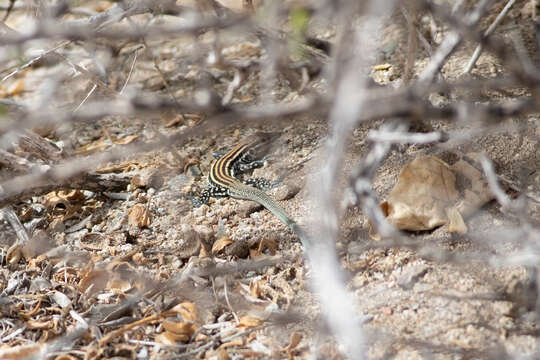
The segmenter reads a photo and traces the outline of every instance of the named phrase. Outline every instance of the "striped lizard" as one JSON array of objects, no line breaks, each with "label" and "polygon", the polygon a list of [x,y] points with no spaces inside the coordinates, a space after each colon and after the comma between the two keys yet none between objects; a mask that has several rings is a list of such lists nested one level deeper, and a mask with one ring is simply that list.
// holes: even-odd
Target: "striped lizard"
[{"label": "striped lizard", "polygon": [[243,182],[239,180],[236,176],[246,171],[263,166],[266,158],[265,156],[262,160],[255,160],[261,152],[267,151],[270,144],[277,134],[258,133],[253,139],[242,142],[235,146],[227,152],[219,156],[211,165],[208,177],[209,187],[201,193],[199,199],[193,199],[193,203],[195,207],[208,203],[210,197],[224,197],[229,196],[234,198],[255,201],[271,212],[294,232],[298,235],[304,246],[308,245],[307,238],[304,233],[296,223],[278,203],[263,191],[276,187],[279,181],[271,182],[263,178],[254,178],[248,179]]}]

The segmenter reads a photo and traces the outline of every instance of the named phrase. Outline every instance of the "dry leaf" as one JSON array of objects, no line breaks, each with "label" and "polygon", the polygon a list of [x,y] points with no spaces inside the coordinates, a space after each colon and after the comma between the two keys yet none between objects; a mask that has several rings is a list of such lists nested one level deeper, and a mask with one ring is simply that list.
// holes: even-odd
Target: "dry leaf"
[{"label": "dry leaf", "polygon": [[429,230],[447,223],[446,209],[458,199],[458,193],[455,186],[456,178],[446,163],[434,156],[422,156],[405,166],[400,175],[397,183],[388,196],[388,220],[398,228],[404,230]]},{"label": "dry leaf", "polygon": [[45,353],[47,348],[47,344],[32,344],[28,345],[23,345],[12,347],[0,349],[0,359],[7,360],[35,359],[42,359],[46,357]]},{"label": "dry leaf", "polygon": [[383,64],[381,64],[373,66],[373,71],[384,71],[389,69],[393,66],[391,64],[387,63]]},{"label": "dry leaf", "polygon": [[54,327],[54,322],[51,320],[46,321],[42,321],[31,319],[25,322],[25,326],[29,329],[42,330],[53,329]]},{"label": "dry leaf", "polygon": [[176,338],[177,337],[173,334],[168,332],[164,332],[160,334],[159,334],[155,337],[155,341],[162,344],[169,345],[174,345],[177,343]]},{"label": "dry leaf", "polygon": [[464,234],[466,233],[468,229],[460,213],[456,207],[452,206],[447,209],[448,225],[448,232],[453,233]]},{"label": "dry leaf", "polygon": [[75,150],[74,153],[76,155],[89,155],[105,149],[110,145],[108,141],[107,137],[101,137],[101,138],[95,141],[82,146]]},{"label": "dry leaf", "polygon": [[129,226],[141,228],[150,226],[151,220],[151,215],[148,209],[142,204],[137,204],[129,211],[128,218]]},{"label": "dry leaf", "polygon": [[81,247],[87,250],[96,251],[100,251],[106,248],[109,244],[109,238],[99,233],[95,233],[87,233],[83,235],[79,241]]},{"label": "dry leaf", "polygon": [[108,281],[106,287],[109,290],[114,290],[118,292],[119,293],[123,293],[127,292],[132,289],[132,285],[130,281],[121,279],[120,279],[115,278]]},{"label": "dry leaf", "polygon": [[71,191],[61,191],[48,193],[45,197],[44,204],[54,215],[59,215],[62,221],[75,217],[78,217],[82,211],[82,206],[86,199],[83,193],[79,190],[73,190]]},{"label": "dry leaf", "polygon": [[252,328],[260,326],[264,323],[261,319],[247,315],[241,318],[239,323],[236,327]]},{"label": "dry leaf", "polygon": [[138,265],[141,265],[146,264],[150,261],[143,255],[145,254],[141,252],[137,252],[131,257],[133,262]]},{"label": "dry leaf", "polygon": [[222,348],[218,348],[217,353],[218,360],[229,360],[230,358],[226,349]]},{"label": "dry leaf", "polygon": [[141,168],[141,166],[135,161],[128,161],[124,162],[118,163],[113,163],[105,166],[101,168],[95,170],[95,172],[100,174],[113,173],[127,172],[137,170]]},{"label": "dry leaf", "polygon": [[77,358],[68,354],[64,354],[62,355],[61,355],[55,358],[54,360],[78,360]]},{"label": "dry leaf", "polygon": [[219,346],[219,349],[224,349],[232,347],[239,347],[244,346],[244,339],[241,337],[237,337],[228,342],[224,343]]},{"label": "dry leaf", "polygon": [[252,280],[249,285],[249,288],[251,297],[255,298],[256,299],[262,299],[263,297],[263,293],[262,288],[260,285],[261,282],[265,280]]},{"label": "dry leaf", "polygon": [[100,292],[105,289],[110,275],[108,271],[104,270],[93,270],[88,272],[83,276],[79,282],[79,288],[81,292],[86,293],[91,286],[91,292],[89,292],[88,296],[92,296],[95,294]]},{"label": "dry leaf", "polygon": [[139,188],[149,188],[151,187],[156,189],[162,187],[164,180],[158,168],[154,167],[148,167],[150,168],[143,169],[140,174],[137,174],[133,176],[130,182],[132,189]]},{"label": "dry leaf", "polygon": [[199,314],[197,307],[194,303],[189,302],[185,302],[177,305],[172,308],[171,311],[173,311],[181,315],[183,320],[192,322],[197,323],[200,321]]},{"label": "dry leaf", "polygon": [[289,345],[283,349],[287,354],[287,358],[289,359],[293,359],[296,354],[298,350],[296,348],[299,344],[302,339],[302,335],[301,334],[297,332],[293,332],[291,335]]},{"label": "dry leaf", "polygon": [[212,247],[212,254],[214,254],[214,255],[218,253],[222,250],[227,246],[233,243],[233,242],[229,237],[225,236],[215,242]]},{"label": "dry leaf", "polygon": [[15,243],[7,250],[6,261],[9,264],[17,264],[20,260],[22,256],[22,245]]},{"label": "dry leaf", "polygon": [[111,137],[111,139],[114,144],[121,145],[125,145],[129,144],[135,140],[139,138],[139,136],[137,135],[129,135],[129,136],[118,138]]},{"label": "dry leaf", "polygon": [[275,255],[277,252],[278,246],[279,248],[278,242],[275,238],[269,239],[271,238],[265,238],[261,243],[261,249],[262,251],[265,247],[269,251],[271,255]]},{"label": "dry leaf", "polygon": [[25,84],[23,80],[21,79],[19,79],[9,86],[7,90],[7,97],[11,97],[19,94],[23,92],[25,88]]},{"label": "dry leaf", "polygon": [[188,341],[197,329],[196,325],[186,322],[176,322],[165,320],[162,324],[165,330],[178,336],[185,336]]},{"label": "dry leaf", "polygon": [[184,120],[184,118],[182,115],[178,115],[165,124],[164,126],[168,128],[181,124]]}]

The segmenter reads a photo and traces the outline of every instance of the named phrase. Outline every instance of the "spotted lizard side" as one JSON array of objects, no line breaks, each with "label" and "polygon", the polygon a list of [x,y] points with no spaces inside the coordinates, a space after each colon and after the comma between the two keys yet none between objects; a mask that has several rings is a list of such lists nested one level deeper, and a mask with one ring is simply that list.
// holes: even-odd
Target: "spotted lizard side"
[{"label": "spotted lizard side", "polygon": [[272,182],[263,178],[254,178],[248,179],[243,182],[239,180],[236,176],[252,169],[262,167],[266,159],[256,160],[257,149],[267,147],[268,141],[260,141],[260,136],[256,140],[243,142],[235,146],[212,163],[208,177],[209,187],[203,191],[198,199],[194,199],[193,203],[195,207],[208,203],[210,197],[225,197],[229,196],[234,198],[254,201],[262,205],[271,212],[294,232],[299,236],[304,246],[307,245],[306,237],[303,232],[297,224],[277,202],[264,192],[273,188],[280,182],[276,181]]}]

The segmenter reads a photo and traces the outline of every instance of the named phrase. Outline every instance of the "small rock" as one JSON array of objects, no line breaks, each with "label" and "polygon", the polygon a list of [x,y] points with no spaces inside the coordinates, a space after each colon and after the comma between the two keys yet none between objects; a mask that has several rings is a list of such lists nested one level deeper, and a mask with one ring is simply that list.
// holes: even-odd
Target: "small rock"
[{"label": "small rock", "polygon": [[142,170],[140,174],[135,175],[131,180],[130,184],[132,188],[150,188],[159,189],[163,185],[164,181],[163,177],[162,177],[157,168],[147,168]]},{"label": "small rock", "polygon": [[211,227],[203,225],[194,225],[193,228],[198,237],[203,244],[207,245],[207,244],[211,247],[215,239],[215,233],[213,229]]},{"label": "small rock", "polygon": [[209,206],[207,205],[203,205],[199,207],[194,209],[193,212],[193,216],[194,214],[195,218],[205,217],[209,209]]},{"label": "small rock", "polygon": [[239,241],[234,241],[231,245],[225,248],[225,251],[226,255],[233,256],[239,258],[247,258],[249,254],[249,246],[247,241],[245,240],[237,240]]},{"label": "small rock", "polygon": [[128,221],[131,227],[135,227],[139,228],[148,227],[151,222],[151,215],[147,207],[141,204],[137,204],[131,208],[128,215]]},{"label": "small rock", "polygon": [[509,282],[505,286],[504,291],[505,299],[513,303],[514,306],[513,310],[513,314],[520,315],[534,309],[536,305],[538,295],[536,290],[537,286],[535,276],[530,276],[529,273],[526,279],[520,279],[517,277],[512,277]]},{"label": "small rock", "polygon": [[63,232],[65,229],[65,225],[63,221],[61,219],[57,218],[56,217],[49,225],[49,229],[55,232]]},{"label": "small rock", "polygon": [[34,291],[34,292],[38,291],[42,291],[50,289],[53,287],[50,281],[40,276],[38,276],[31,281],[30,287],[30,291]]},{"label": "small rock", "polygon": [[200,169],[198,165],[193,165],[188,167],[189,173],[192,177],[200,177],[202,176],[202,172]]},{"label": "small rock", "polygon": [[417,265],[409,268],[405,270],[403,274],[398,278],[397,283],[402,289],[408,290],[412,288],[417,281],[427,273],[428,269],[427,265],[421,264],[422,265]]},{"label": "small rock", "polygon": [[274,196],[276,200],[281,201],[288,200],[296,196],[301,189],[301,187],[295,184],[284,184],[283,186],[279,186],[274,192]]},{"label": "small rock", "polygon": [[180,174],[180,175],[173,177],[167,184],[169,188],[173,191],[178,192],[182,192],[182,191],[187,185],[190,181],[191,181],[189,177],[183,174]]},{"label": "small rock", "polygon": [[253,213],[261,210],[265,208],[264,207],[256,202],[252,201],[243,201],[237,208],[237,212],[242,218],[246,218],[250,216]]}]

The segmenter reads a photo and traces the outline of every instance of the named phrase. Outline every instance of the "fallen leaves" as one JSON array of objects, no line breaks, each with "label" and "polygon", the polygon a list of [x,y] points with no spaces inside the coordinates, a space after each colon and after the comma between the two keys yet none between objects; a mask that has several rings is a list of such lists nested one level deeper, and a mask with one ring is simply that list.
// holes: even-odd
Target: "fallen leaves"
[{"label": "fallen leaves", "polygon": [[[417,158],[403,168],[396,184],[389,194],[387,201],[383,202],[381,206],[389,221],[401,230],[420,231],[431,230],[442,225],[448,224],[447,231],[463,234],[467,232],[467,227],[463,218],[469,216],[482,206],[493,198],[488,186],[480,171],[468,162],[462,159],[451,166],[435,156],[422,156]],[[465,188],[457,189],[456,182],[457,177],[463,180],[460,181],[469,185]],[[370,228],[370,236],[377,241],[379,236]]]},{"label": "fallen leaves", "polygon": [[241,328],[253,328],[261,326],[264,322],[260,319],[256,317],[246,315],[242,317],[241,316],[239,324],[237,326]]},{"label": "fallen leaves", "polygon": [[151,214],[146,206],[142,204],[136,204],[129,210],[128,217],[128,222],[131,227],[141,228],[148,227],[151,222]]},{"label": "fallen leaves", "polygon": [[429,230],[446,223],[447,218],[445,209],[458,199],[458,193],[455,187],[456,178],[448,165],[441,160],[433,156],[427,156],[418,158],[404,167],[395,186],[389,194],[387,202],[387,219],[400,229],[416,231],[421,230]]}]

